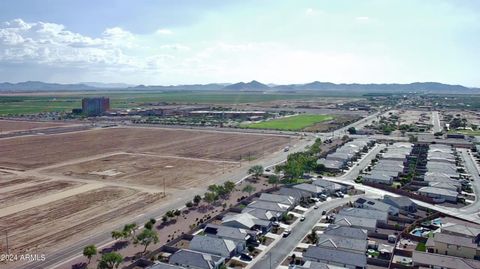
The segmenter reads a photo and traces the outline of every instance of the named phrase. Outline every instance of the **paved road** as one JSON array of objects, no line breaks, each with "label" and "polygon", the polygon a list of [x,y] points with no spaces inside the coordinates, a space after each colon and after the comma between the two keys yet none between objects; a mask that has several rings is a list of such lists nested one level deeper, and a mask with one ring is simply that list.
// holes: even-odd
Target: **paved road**
[{"label": "paved road", "polygon": [[461,157],[464,161],[466,171],[471,175],[473,180],[472,185],[475,194],[476,194],[474,203],[460,209],[459,211],[463,212],[466,214],[479,214],[480,210],[480,200],[477,198],[480,193],[480,179],[478,167],[474,158],[466,149],[458,149],[459,154],[460,153]]},{"label": "paved road", "polygon": [[438,111],[433,111],[432,114],[432,119],[433,129],[432,127],[433,133],[441,132],[443,129],[440,122],[440,119]]},{"label": "paved road", "polygon": [[315,224],[319,222],[322,216],[322,211],[326,210],[327,211],[352,201],[356,200],[359,196],[353,196],[340,199],[336,199],[320,204],[318,209],[310,211],[306,216],[305,221],[298,223],[292,230],[291,234],[287,238],[283,238],[260,259],[256,264],[251,267],[254,269],[260,269],[277,268],[288,255],[292,251],[294,250],[298,243],[300,243],[305,236],[310,233]]}]

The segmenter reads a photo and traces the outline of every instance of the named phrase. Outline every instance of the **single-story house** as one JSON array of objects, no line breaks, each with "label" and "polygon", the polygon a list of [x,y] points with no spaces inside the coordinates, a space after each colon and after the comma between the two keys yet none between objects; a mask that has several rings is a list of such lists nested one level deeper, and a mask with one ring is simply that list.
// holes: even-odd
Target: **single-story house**
[{"label": "single-story house", "polygon": [[367,247],[367,240],[355,239],[344,237],[332,235],[325,234],[321,234],[318,239],[317,246],[323,248],[330,248],[348,251],[351,252],[356,252],[360,253],[365,254]]},{"label": "single-story house", "polygon": [[388,204],[382,202],[378,200],[376,200],[365,198],[359,198],[354,203],[355,207],[359,208],[363,208],[382,211],[388,212],[389,215],[394,215],[394,216],[398,215],[399,211],[399,209]]},{"label": "single-story house", "polygon": [[261,233],[266,233],[271,230],[272,226],[272,222],[270,221],[260,219],[247,213],[242,213],[238,214],[227,214],[222,220],[222,225],[232,227],[253,230],[257,230],[263,232]]},{"label": "single-story house", "polygon": [[323,188],[325,192],[325,194],[330,195],[334,193],[339,192],[346,193],[348,189],[347,190],[347,186],[333,182],[323,179],[317,179],[313,181],[312,184]]},{"label": "single-story house", "polygon": [[259,201],[263,201],[270,202],[279,203],[292,206],[293,207],[296,203],[297,202],[295,198],[293,196],[274,194],[266,193],[262,193],[258,199]]},{"label": "single-story house", "polygon": [[407,212],[414,213],[417,211],[417,205],[409,198],[403,196],[395,197],[387,195],[385,195],[383,199],[383,202],[394,207]]},{"label": "single-story house", "polygon": [[261,209],[283,213],[287,212],[293,206],[279,203],[256,200],[247,205],[247,208],[254,208]]},{"label": "single-story house", "polygon": [[378,222],[387,223],[388,217],[388,213],[389,212],[370,209],[360,208],[342,208],[337,215],[337,217],[342,216],[348,216],[359,217],[363,218],[376,219]]},{"label": "single-story house", "polygon": [[237,252],[242,252],[246,247],[248,242],[256,241],[256,232],[249,230],[244,229],[225,226],[212,224],[208,224],[203,230],[205,235],[208,236],[214,237],[231,240],[235,242],[237,246]]},{"label": "single-story house", "polygon": [[342,269],[346,268],[342,266],[342,267],[329,264],[325,263],[316,262],[312,261],[305,261],[303,265],[290,265],[289,269]]},{"label": "single-story house", "polygon": [[226,258],[230,258],[237,254],[238,252],[237,244],[231,240],[214,237],[209,236],[205,236],[195,235],[189,244],[189,249],[192,250],[210,254],[220,256]]},{"label": "single-story house", "polygon": [[422,195],[435,199],[436,201],[440,203],[446,201],[454,203],[456,203],[458,199],[458,193],[455,191],[453,191],[445,189],[433,187],[423,187],[418,190],[418,194]]},{"label": "single-story house", "polygon": [[332,224],[331,224],[324,230],[324,234],[330,235],[341,236],[343,237],[355,239],[366,240],[368,236],[368,234],[367,230],[358,228],[351,227]]},{"label": "single-story house", "polygon": [[412,258],[413,266],[423,268],[431,268],[454,269],[460,269],[458,268],[467,269],[476,269],[480,268],[480,261],[475,260],[456,257],[448,255],[443,255],[425,252],[413,251]]},{"label": "single-story house", "polygon": [[190,268],[209,269],[219,269],[225,262],[225,258],[218,255],[214,255],[202,252],[186,249],[180,249],[169,257],[169,264]]},{"label": "single-story house", "polygon": [[363,176],[363,181],[366,182],[376,183],[380,184],[389,185],[393,184],[394,176],[390,175],[387,173],[383,173],[380,171],[375,171],[370,174],[367,174]]},{"label": "single-story house", "polygon": [[241,213],[247,213],[261,220],[270,221],[275,221],[279,219],[282,215],[282,213],[275,211],[271,211],[263,209],[253,208],[247,207],[243,209]]},{"label": "single-story house", "polygon": [[299,201],[303,199],[307,199],[311,197],[313,195],[309,192],[293,188],[287,187],[282,187],[278,192],[279,194],[284,195],[290,196],[294,197],[297,201]]},{"label": "single-story house", "polygon": [[302,191],[307,192],[311,194],[311,196],[317,197],[320,195],[325,193],[325,189],[322,187],[311,184],[306,183],[302,183],[302,184],[295,185],[291,188],[297,189]]},{"label": "single-story house", "polygon": [[352,252],[338,249],[327,248],[323,248],[316,246],[309,246],[305,253],[303,254],[303,258],[308,261],[320,262],[342,267],[353,268],[367,268],[367,261],[365,253]]},{"label": "single-story house", "polygon": [[368,230],[366,231],[374,232],[377,226],[377,220],[375,219],[371,219],[359,217],[336,215],[334,223],[338,225],[356,228],[363,229]]}]

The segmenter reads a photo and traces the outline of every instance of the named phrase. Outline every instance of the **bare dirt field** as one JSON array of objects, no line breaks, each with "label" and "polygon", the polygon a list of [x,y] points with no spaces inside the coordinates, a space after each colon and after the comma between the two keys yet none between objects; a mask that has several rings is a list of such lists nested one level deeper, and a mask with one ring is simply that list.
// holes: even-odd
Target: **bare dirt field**
[{"label": "bare dirt field", "polygon": [[82,184],[77,182],[58,181],[42,182],[38,182],[32,183],[32,181],[27,182],[29,183],[19,184],[18,185],[0,189],[0,209],[16,204],[25,202],[39,197],[48,195],[52,194],[72,188]]},{"label": "bare dirt field", "polygon": [[153,153],[164,155],[172,155],[188,157],[236,160],[258,157],[265,154],[277,151],[289,143],[289,137],[247,134],[202,132],[146,128],[114,128],[110,129],[103,129],[81,132],[42,136],[19,137],[14,139],[0,139],[0,147],[2,151],[0,158],[0,167],[8,167],[20,169],[36,168],[74,159],[111,152],[119,151]]},{"label": "bare dirt field", "polygon": [[155,195],[142,193],[134,190],[117,187],[105,187],[58,200],[47,204],[26,210],[0,218],[0,226],[5,227],[10,227],[9,232],[9,239],[11,250],[20,252],[24,251],[28,248],[36,247],[41,248],[50,247],[60,243],[66,239],[72,239],[76,236],[80,236],[82,232],[89,231],[107,222],[111,222],[129,214],[134,213],[152,203],[158,202],[161,198],[161,194]]},{"label": "bare dirt field", "polygon": [[[178,193],[187,193],[191,189],[215,183],[225,171],[238,172],[240,162],[260,158],[265,155],[282,150],[285,146],[297,142],[296,138],[274,135],[231,133],[150,128],[124,128],[98,129],[57,134],[22,136],[0,139],[0,233],[3,234],[8,228],[9,242],[14,251],[20,253],[34,247],[49,252],[59,248],[63,245],[72,244],[97,232],[114,230],[115,225],[123,223],[142,213],[175,200]],[[163,198],[163,185],[165,181],[167,196]],[[0,252],[5,243],[0,237]]]},{"label": "bare dirt field", "polygon": [[[97,180],[119,181],[129,183],[147,185],[163,186],[163,183],[170,188],[186,189],[204,184],[208,184],[219,172],[240,166],[236,163],[223,161],[211,161],[159,156],[146,154],[119,154],[112,156],[70,165],[45,170],[46,173]],[[188,169],[183,168],[188,167]]]},{"label": "bare dirt field", "polygon": [[22,121],[0,120],[0,133],[4,132],[19,131],[29,130],[41,128],[55,127],[68,125],[66,124],[68,123],[50,122],[43,122],[23,121]]}]

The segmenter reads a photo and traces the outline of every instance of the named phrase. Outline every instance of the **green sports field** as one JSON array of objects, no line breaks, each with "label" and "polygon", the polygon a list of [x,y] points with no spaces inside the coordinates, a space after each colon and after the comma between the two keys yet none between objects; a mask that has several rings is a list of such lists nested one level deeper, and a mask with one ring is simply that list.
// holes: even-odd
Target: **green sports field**
[{"label": "green sports field", "polygon": [[290,131],[299,131],[316,124],[333,119],[333,116],[329,115],[311,115],[308,114],[304,115],[298,115],[275,119],[262,122],[254,123],[243,126],[247,128],[260,129],[270,129]]}]

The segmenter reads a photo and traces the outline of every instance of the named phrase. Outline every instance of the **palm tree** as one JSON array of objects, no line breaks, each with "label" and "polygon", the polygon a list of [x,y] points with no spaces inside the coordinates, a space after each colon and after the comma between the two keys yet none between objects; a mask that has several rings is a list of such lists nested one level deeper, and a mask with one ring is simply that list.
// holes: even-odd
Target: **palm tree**
[{"label": "palm tree", "polygon": [[92,257],[97,254],[97,249],[95,245],[89,245],[85,247],[83,251],[83,255],[88,258],[88,264],[90,264],[91,260]]},{"label": "palm tree", "polygon": [[256,188],[249,184],[245,186],[242,191],[245,192],[247,192],[249,195],[250,196],[252,195],[250,194],[256,190]]},{"label": "palm tree", "polygon": [[251,167],[250,167],[248,171],[249,174],[253,174],[256,180],[258,180],[259,176],[263,174],[264,169],[263,166],[259,165],[255,165]]}]

